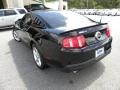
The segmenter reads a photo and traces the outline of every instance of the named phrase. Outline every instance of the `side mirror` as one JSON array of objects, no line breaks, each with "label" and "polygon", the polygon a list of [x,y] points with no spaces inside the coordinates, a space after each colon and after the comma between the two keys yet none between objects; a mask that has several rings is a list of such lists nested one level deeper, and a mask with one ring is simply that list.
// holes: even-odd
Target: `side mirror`
[{"label": "side mirror", "polygon": [[15,28],[19,30],[22,29],[20,27],[20,23],[17,22],[19,21],[15,22]]},{"label": "side mirror", "polygon": [[28,19],[27,23],[25,24],[30,25],[31,25],[32,21],[31,19]]},{"label": "side mirror", "polygon": [[15,23],[15,27],[18,29],[21,29],[22,23],[22,19],[18,19]]}]

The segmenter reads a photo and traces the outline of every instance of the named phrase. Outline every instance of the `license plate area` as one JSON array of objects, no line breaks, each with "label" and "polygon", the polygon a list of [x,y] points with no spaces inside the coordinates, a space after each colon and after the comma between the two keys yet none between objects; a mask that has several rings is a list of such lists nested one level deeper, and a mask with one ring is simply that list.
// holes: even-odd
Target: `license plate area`
[{"label": "license plate area", "polygon": [[95,56],[96,58],[100,56],[104,55],[104,47],[100,48],[95,51]]}]

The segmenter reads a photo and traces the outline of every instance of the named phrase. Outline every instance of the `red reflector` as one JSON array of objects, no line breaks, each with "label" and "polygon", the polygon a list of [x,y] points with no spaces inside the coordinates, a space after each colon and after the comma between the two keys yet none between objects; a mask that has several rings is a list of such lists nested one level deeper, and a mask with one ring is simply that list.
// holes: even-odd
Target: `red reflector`
[{"label": "red reflector", "polygon": [[110,29],[108,27],[106,30],[106,36],[108,37],[112,36],[110,34]]},{"label": "red reflector", "polygon": [[78,36],[71,37],[65,38],[64,37],[62,44],[64,48],[81,48],[85,46],[86,45],[86,41],[84,36],[82,35]]}]

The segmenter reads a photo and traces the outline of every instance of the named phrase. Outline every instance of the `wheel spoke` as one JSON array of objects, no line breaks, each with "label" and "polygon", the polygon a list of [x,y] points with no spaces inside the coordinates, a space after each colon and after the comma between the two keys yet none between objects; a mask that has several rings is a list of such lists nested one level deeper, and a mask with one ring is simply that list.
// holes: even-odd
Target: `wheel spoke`
[{"label": "wheel spoke", "polygon": [[18,36],[16,31],[13,31],[13,35],[15,39],[15,40],[20,41],[20,38]]},{"label": "wheel spoke", "polygon": [[35,61],[38,66],[41,66],[41,61],[40,56],[38,51],[34,46],[33,49],[33,54]]}]

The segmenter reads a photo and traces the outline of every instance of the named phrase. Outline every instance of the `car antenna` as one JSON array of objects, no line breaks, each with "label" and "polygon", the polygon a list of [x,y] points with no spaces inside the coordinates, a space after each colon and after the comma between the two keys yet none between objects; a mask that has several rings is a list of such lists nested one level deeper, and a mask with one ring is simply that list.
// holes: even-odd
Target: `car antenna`
[{"label": "car antenna", "polygon": [[101,15],[100,24],[102,21],[102,17]]}]

